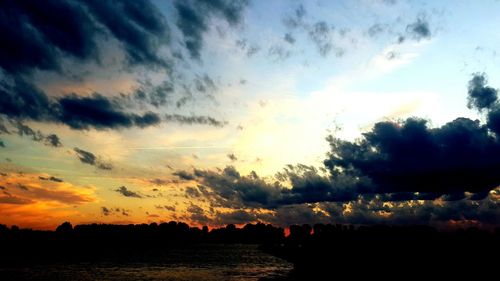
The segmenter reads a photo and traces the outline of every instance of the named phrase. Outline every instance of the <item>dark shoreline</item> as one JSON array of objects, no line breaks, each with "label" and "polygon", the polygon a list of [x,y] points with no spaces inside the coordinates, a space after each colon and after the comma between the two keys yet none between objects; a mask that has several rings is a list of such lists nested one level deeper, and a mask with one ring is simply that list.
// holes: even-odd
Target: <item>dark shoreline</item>
[{"label": "dark shoreline", "polygon": [[[284,229],[265,224],[249,224],[242,228],[237,228],[233,225],[213,230],[193,228],[183,223],[172,222],[164,224],[134,225],[80,225],[73,227],[67,222],[53,231],[38,231],[14,228],[0,227],[0,246],[2,250],[0,257],[0,276],[8,268],[28,269],[42,266],[90,264],[90,267],[108,264],[114,265],[155,267],[157,265],[165,268],[177,264],[192,266],[236,266],[255,265],[255,261],[245,259],[245,248],[263,252],[293,264],[293,271],[261,280],[331,280],[327,276],[348,277],[352,274],[356,276],[381,277],[395,270],[401,270],[422,276],[433,274],[443,275],[451,274],[449,264],[454,268],[471,271],[475,268],[497,268],[500,250],[500,229],[484,230],[474,228],[440,231],[428,226],[388,226],[382,225],[357,227],[344,225],[295,225],[290,227],[290,234],[286,237]],[[210,263],[215,255],[222,259]],[[265,267],[268,259],[256,267]],[[362,270],[352,271],[353,266]]]}]

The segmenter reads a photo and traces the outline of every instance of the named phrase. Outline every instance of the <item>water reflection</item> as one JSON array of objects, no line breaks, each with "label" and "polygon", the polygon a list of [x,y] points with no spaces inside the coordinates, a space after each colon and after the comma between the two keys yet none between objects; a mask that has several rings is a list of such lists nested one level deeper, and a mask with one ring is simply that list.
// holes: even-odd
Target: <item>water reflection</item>
[{"label": "water reflection", "polygon": [[170,280],[174,281],[189,280],[274,280],[283,278],[292,270],[292,265],[282,260],[264,253],[259,250],[257,245],[227,245],[214,244],[210,245],[195,245],[180,249],[173,250],[161,257],[156,257],[152,260],[147,262],[128,262],[118,263],[114,262],[59,264],[40,264],[28,267],[20,267],[0,268],[0,275],[3,280],[69,280],[73,281],[86,280],[121,280],[125,281],[132,280]]}]

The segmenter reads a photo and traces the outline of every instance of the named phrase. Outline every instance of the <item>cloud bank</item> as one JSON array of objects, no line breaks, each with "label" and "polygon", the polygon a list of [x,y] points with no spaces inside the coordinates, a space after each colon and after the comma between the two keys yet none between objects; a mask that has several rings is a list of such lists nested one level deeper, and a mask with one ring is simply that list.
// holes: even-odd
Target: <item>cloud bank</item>
[{"label": "cloud bank", "polygon": [[497,97],[497,90],[488,86],[485,74],[475,73],[469,83],[468,94],[469,107],[482,112],[487,118],[487,122],[460,117],[439,127],[431,128],[426,120],[414,118],[398,121],[378,122],[357,141],[347,141],[331,136],[327,138],[331,149],[324,161],[324,170],[304,165],[290,165],[270,179],[260,177],[254,172],[243,176],[231,165],[222,170],[205,170],[181,171],[176,173],[180,179],[199,182],[199,186],[186,189],[186,196],[195,199],[201,196],[208,199],[212,207],[228,208],[234,210],[213,219],[235,221],[233,217],[248,218],[257,214],[255,210],[271,210],[253,218],[273,222],[291,222],[293,216],[299,216],[298,221],[307,221],[313,217],[317,222],[333,221],[359,223],[418,223],[464,221],[494,224],[500,223],[499,201],[500,175],[500,144],[499,117],[500,107]]}]

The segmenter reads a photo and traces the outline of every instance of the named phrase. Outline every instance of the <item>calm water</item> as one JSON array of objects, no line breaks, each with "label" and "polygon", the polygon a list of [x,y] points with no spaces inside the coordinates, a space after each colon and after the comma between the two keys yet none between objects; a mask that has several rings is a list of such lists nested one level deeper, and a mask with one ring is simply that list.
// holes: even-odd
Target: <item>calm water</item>
[{"label": "calm water", "polygon": [[132,262],[119,263],[113,262],[64,264],[60,263],[27,267],[16,267],[0,268],[0,280],[69,280],[73,281],[86,280],[176,280],[279,280],[285,277],[292,268],[292,265],[282,260],[261,252],[256,245],[200,245],[187,248],[174,250],[163,256],[147,262]]}]

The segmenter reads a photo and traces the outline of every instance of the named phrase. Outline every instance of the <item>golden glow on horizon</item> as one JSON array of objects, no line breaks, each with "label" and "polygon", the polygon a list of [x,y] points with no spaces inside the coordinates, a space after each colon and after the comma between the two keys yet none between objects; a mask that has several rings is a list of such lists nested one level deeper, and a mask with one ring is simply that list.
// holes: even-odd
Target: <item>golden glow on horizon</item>
[{"label": "golden glow on horizon", "polygon": [[0,217],[2,217],[2,223],[9,224],[16,224],[24,227],[28,227],[46,229],[50,229],[62,222],[60,221],[75,218],[80,218],[83,214],[76,208],[79,206],[99,201],[95,194],[96,188],[92,186],[78,186],[65,182],[58,182],[51,180],[44,180],[39,178],[51,179],[47,174],[34,173],[30,174],[10,173],[0,176]]}]

